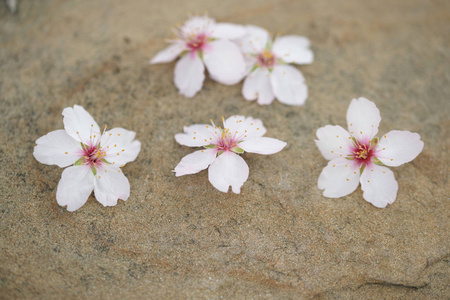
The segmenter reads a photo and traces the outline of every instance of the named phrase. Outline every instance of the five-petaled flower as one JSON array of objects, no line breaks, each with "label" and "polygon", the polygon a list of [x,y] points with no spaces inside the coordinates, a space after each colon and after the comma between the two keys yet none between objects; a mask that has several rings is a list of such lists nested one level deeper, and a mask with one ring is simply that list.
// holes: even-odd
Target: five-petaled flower
[{"label": "five-petaled flower", "polygon": [[93,189],[98,201],[105,206],[113,206],[117,204],[118,199],[127,200],[130,193],[130,185],[120,168],[129,162],[134,161],[140,151],[141,143],[135,139],[135,132],[129,131],[122,128],[115,128],[106,132],[106,124],[103,133],[93,118],[83,107],[76,105],[73,108],[69,107],[64,109],[62,113],[64,117],[63,121],[65,129],[53,131],[39,138],[34,149],[34,156],[39,162],[50,165],[57,165],[62,168],[69,166],[63,172],[57,188],[56,198],[59,205],[66,206],[68,211],[75,211],[84,205]]},{"label": "five-petaled flower", "polygon": [[317,137],[316,144],[324,157],[330,161],[320,174],[318,181],[318,186],[326,197],[337,198],[350,194],[361,184],[364,199],[377,207],[382,208],[395,201],[398,188],[398,184],[392,171],[384,166],[395,167],[411,161],[422,151],[424,144],[420,139],[420,134],[404,131],[392,130],[379,138],[375,137],[378,131],[378,127],[381,120],[379,111],[374,103],[364,98],[353,99],[347,111],[348,132],[340,126],[334,126],[328,125],[317,130]]},{"label": "five-petaled flower", "polygon": [[304,78],[300,71],[294,67],[289,65],[290,63],[303,64],[309,64],[313,62],[313,52],[309,49],[310,41],[305,37],[293,35],[277,37],[273,43],[268,32],[260,27],[248,25],[247,28],[247,35],[242,39],[240,44],[245,57],[248,71],[248,75],[244,82],[242,92],[245,99],[250,100],[258,99],[257,102],[262,105],[267,105],[272,103],[275,97],[282,103],[290,105],[303,105],[307,98],[307,87],[304,82]]},{"label": "five-petaled flower", "polygon": [[211,125],[204,124],[200,124],[184,127],[184,133],[175,134],[175,139],[179,144],[192,147],[204,147],[204,149],[197,151],[182,158],[180,162],[175,168],[176,176],[180,176],[184,175],[197,173],[209,167],[208,172],[209,180],[214,187],[220,191],[224,192],[228,192],[230,185],[234,193],[239,193],[242,186],[247,179],[249,174],[249,168],[245,161],[238,154],[248,152],[267,155],[276,153],[282,150],[286,145],[286,143],[275,138],[262,137],[266,131],[261,120],[237,115],[231,117],[226,120],[222,119],[224,128],[216,126],[211,120]]},{"label": "five-petaled flower", "polygon": [[202,87],[205,76],[204,74],[205,64],[212,79],[220,83],[228,85],[237,84],[245,75],[245,64],[243,56],[238,46],[230,40],[238,39],[245,35],[245,30],[243,26],[226,23],[217,23],[212,19],[206,16],[192,17],[182,26],[173,30],[176,36],[175,39],[169,41],[172,45],[161,51],[149,62],[152,64],[170,62],[181,56],[175,67],[175,74],[174,81],[181,94],[187,97],[193,97]]}]

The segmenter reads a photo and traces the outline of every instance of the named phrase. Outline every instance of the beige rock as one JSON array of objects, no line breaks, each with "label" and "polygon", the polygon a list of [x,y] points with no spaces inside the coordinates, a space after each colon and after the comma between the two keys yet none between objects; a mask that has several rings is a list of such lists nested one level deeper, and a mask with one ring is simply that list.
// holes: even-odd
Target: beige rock
[{"label": "beige rock", "polygon": [[[0,181],[0,299],[208,298],[267,299],[306,298],[449,299],[449,193],[448,174],[450,74],[449,1],[356,1],[240,1],[21,1],[18,14],[12,15],[0,4]],[[276,102],[269,107],[246,101],[241,95],[242,83],[229,88],[207,79],[201,92],[191,100],[180,96],[173,84],[174,63],[149,66],[148,60],[165,45],[163,39],[170,36],[171,25],[186,20],[187,12],[202,13],[206,10],[219,21],[259,25],[275,33],[304,35],[310,38],[316,56],[313,65],[299,66],[309,87],[309,98],[304,107],[292,107]],[[374,101],[382,113],[381,133],[394,129],[419,132],[425,143],[424,152],[413,162],[394,169],[400,190],[394,204],[385,209],[377,209],[363,199],[361,189],[342,199],[325,199],[316,186],[318,177],[326,162],[314,145],[315,131],[326,124],[345,124],[345,113],[351,99],[362,96]],[[62,169],[39,164],[32,155],[35,140],[50,131],[62,128],[62,108],[82,104],[100,124],[135,130],[143,146],[137,160],[123,168],[132,186],[130,199],[111,208],[103,208],[92,196],[80,210],[71,214],[56,204],[55,193]],[[237,113],[262,119],[268,130],[267,135],[287,141],[288,145],[281,153],[269,156],[243,154],[251,171],[240,195],[220,193],[207,181],[207,172],[176,178],[171,171],[192,149],[178,145],[172,137],[185,126]]]}]

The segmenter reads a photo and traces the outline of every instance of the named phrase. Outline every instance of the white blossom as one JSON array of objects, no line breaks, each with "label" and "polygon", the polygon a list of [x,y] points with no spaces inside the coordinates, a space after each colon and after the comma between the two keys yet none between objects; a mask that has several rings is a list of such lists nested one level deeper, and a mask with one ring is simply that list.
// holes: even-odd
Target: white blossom
[{"label": "white blossom", "polygon": [[57,188],[56,197],[59,206],[67,206],[67,211],[75,211],[84,205],[93,189],[98,201],[105,206],[113,206],[117,204],[118,199],[127,200],[130,194],[130,185],[120,168],[129,162],[134,161],[140,151],[141,143],[135,139],[135,132],[129,131],[122,128],[117,128],[107,131],[105,126],[103,133],[93,118],[83,107],[76,105],[72,108],[68,107],[63,110],[63,116],[64,130],[58,130],[50,132],[37,140],[33,155],[39,162],[50,165],[57,165],[62,168],[67,167],[63,172]]},{"label": "white blossom", "polygon": [[304,77],[299,70],[289,64],[293,63],[298,64],[311,64],[313,61],[313,52],[309,49],[310,43],[308,39],[304,37],[295,35],[281,36],[277,37],[273,43],[268,32],[260,27],[250,25],[246,27],[247,33],[240,43],[246,62],[248,75],[245,80],[242,91],[244,98],[248,100],[255,100],[262,105],[270,105],[276,97],[282,103],[290,105],[303,105],[306,101],[308,92]]},{"label": "white blossom", "polygon": [[393,130],[381,136],[381,138],[376,137],[381,119],[379,111],[374,103],[364,98],[352,100],[347,112],[348,132],[340,126],[328,125],[317,130],[318,140],[315,140],[317,146],[325,158],[330,161],[320,174],[318,181],[318,187],[322,190],[325,197],[338,198],[352,193],[361,182],[364,199],[377,207],[383,208],[395,201],[398,189],[398,185],[393,173],[387,166],[395,167],[413,160],[422,150],[424,146],[419,134],[406,131]]},{"label": "white blossom", "polygon": [[209,180],[214,187],[220,191],[224,192],[228,192],[230,185],[234,193],[239,193],[242,186],[247,179],[249,174],[249,170],[248,166],[244,160],[239,154],[246,152],[268,155],[276,153],[280,151],[286,146],[285,142],[273,138],[263,137],[266,131],[261,120],[237,115],[231,117],[226,120],[222,119],[224,128],[216,126],[211,120],[211,125],[205,124],[200,124],[184,127],[184,133],[175,134],[175,139],[179,144],[192,147],[203,147],[204,149],[197,151],[182,158],[180,162],[175,168],[174,172],[179,176],[197,173],[209,167],[208,172]]},{"label": "white blossom", "polygon": [[150,62],[151,64],[171,62],[180,56],[181,57],[176,64],[174,81],[176,86],[181,94],[189,98],[195,96],[196,93],[201,90],[205,77],[204,72],[206,67],[212,79],[220,83],[227,85],[232,85],[238,83],[245,75],[245,65],[242,53],[237,45],[231,41],[240,38],[245,34],[245,30],[243,26],[226,23],[217,23],[212,19],[206,16],[192,17],[182,26],[174,30],[176,38],[168,41],[172,44],[165,49],[157,53]]}]

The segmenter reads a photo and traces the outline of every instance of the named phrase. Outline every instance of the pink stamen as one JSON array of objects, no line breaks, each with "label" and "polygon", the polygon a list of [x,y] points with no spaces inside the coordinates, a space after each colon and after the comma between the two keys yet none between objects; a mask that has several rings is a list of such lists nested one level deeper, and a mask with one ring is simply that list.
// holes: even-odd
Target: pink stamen
[{"label": "pink stamen", "polygon": [[276,60],[275,55],[271,52],[267,50],[265,50],[257,56],[258,65],[262,67],[272,68],[274,65]]},{"label": "pink stamen", "polygon": [[357,166],[361,166],[363,165],[368,166],[372,164],[372,159],[375,155],[375,146],[377,146],[373,144],[369,141],[364,142],[356,141],[353,145],[351,149],[352,155],[354,159],[354,161],[359,165]]},{"label": "pink stamen", "polygon": [[194,54],[198,51],[202,51],[207,49],[208,47],[208,37],[205,33],[201,33],[187,39],[186,42],[186,46],[188,50],[191,54],[194,53]]}]

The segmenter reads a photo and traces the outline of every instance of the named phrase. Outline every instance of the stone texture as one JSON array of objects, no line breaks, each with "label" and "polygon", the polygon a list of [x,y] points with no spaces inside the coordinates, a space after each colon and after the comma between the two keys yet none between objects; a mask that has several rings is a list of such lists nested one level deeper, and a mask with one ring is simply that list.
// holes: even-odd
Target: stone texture
[{"label": "stone texture", "polygon": [[[450,6],[448,1],[356,1],[198,1],[19,1],[18,14],[12,15],[0,2],[0,160],[2,167],[0,171],[0,299],[146,298],[322,298],[449,299],[449,194],[448,173],[450,74]],[[202,13],[206,10],[219,21],[259,25],[275,33],[306,35],[311,39],[316,61],[310,66],[300,66],[309,87],[309,99],[304,107],[288,107],[277,102],[267,108],[245,101],[241,95],[241,84],[227,87],[207,79],[201,92],[193,100],[180,96],[173,84],[174,63],[150,66],[148,60],[164,46],[172,24],[186,20],[187,12]],[[378,209],[363,200],[361,189],[342,199],[325,199],[315,185],[321,170],[326,164],[313,142],[317,128],[327,124],[345,125],[345,113],[351,98],[363,96],[377,103],[382,115],[380,134],[394,129],[418,131],[425,143],[424,152],[413,162],[393,169],[400,187],[396,202],[385,209]],[[71,214],[56,204],[55,193],[62,169],[38,163],[32,155],[35,140],[50,131],[62,128],[62,108],[82,104],[100,124],[135,130],[143,146],[137,160],[123,168],[132,186],[131,198],[112,208],[103,208],[92,196],[80,210]],[[240,195],[219,193],[208,182],[206,172],[178,178],[171,172],[181,158],[193,150],[178,145],[172,137],[186,125],[204,122],[237,113],[261,118],[268,129],[267,135],[288,141],[286,150],[271,156],[244,154],[251,171]]]}]

